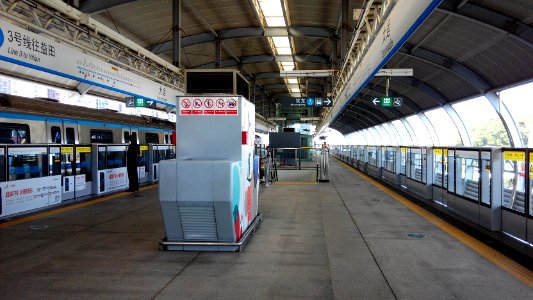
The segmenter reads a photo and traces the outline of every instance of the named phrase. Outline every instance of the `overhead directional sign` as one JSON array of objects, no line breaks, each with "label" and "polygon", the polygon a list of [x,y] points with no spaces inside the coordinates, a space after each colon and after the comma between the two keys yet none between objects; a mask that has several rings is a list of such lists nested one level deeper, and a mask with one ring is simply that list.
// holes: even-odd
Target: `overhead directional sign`
[{"label": "overhead directional sign", "polygon": [[156,102],[152,100],[146,99],[139,97],[126,97],[126,107],[139,107],[156,108]]},{"label": "overhead directional sign", "polygon": [[385,96],[383,96],[379,98],[375,97],[372,101],[375,106],[385,107],[386,108],[395,107],[399,107],[401,106],[403,102],[403,98],[401,97]]},{"label": "overhead directional sign", "polygon": [[284,108],[295,108],[316,107],[329,107],[333,106],[333,101],[328,97],[286,97],[281,99],[281,106]]}]

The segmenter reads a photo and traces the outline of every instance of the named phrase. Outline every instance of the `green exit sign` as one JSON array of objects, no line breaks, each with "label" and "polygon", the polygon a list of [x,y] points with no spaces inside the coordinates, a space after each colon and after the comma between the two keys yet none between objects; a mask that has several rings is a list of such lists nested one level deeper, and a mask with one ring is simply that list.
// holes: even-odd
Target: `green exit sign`
[{"label": "green exit sign", "polygon": [[393,97],[386,96],[382,96],[381,98],[380,105],[382,107],[392,107],[393,105]]},{"label": "green exit sign", "polygon": [[146,107],[146,99],[138,97],[135,97],[135,107]]}]

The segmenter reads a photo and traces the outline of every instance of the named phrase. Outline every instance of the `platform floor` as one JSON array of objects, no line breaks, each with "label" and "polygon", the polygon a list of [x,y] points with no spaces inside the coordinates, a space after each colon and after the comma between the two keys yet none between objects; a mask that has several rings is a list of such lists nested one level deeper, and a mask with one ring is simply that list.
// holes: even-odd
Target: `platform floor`
[{"label": "platform floor", "polygon": [[[7,223],[0,224],[0,299],[284,299],[533,299],[533,289],[383,192],[336,161],[331,159],[329,183],[311,184],[275,184],[261,191],[260,208],[265,220],[243,253],[175,252],[160,251],[158,242],[164,235],[156,188],[146,189],[137,198],[132,194],[124,194],[109,200],[5,228]],[[409,233],[423,233],[425,238],[409,237]]]}]

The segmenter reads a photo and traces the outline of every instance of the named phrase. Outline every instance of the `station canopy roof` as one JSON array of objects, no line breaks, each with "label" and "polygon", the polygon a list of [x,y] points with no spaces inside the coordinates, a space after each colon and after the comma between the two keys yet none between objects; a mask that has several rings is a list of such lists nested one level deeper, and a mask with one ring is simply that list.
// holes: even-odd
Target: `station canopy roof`
[{"label": "station canopy roof", "polygon": [[[345,134],[467,98],[473,97],[531,80],[533,76],[533,1],[513,0],[444,0],[440,5],[389,61],[384,68],[413,68],[413,77],[394,77],[390,80],[389,95],[404,97],[404,106],[386,110],[373,107],[371,100],[384,95],[386,79],[376,76],[330,126]],[[266,20],[259,17],[257,7],[264,2],[279,2],[274,0],[181,0],[181,32],[182,40],[181,67],[185,69],[215,68],[217,39],[220,44],[220,68],[238,68],[256,87],[255,93],[260,94],[260,86],[266,91],[269,101],[296,94],[322,96],[331,91],[331,79],[317,78],[289,82],[279,76],[280,68],[294,63],[297,70],[338,69],[342,66],[341,55],[341,37],[342,31],[341,12],[342,0],[281,0],[287,18],[285,23],[275,24],[276,19]],[[168,61],[172,61],[172,0],[80,0],[78,9]],[[348,39],[355,25],[352,16],[353,10],[364,6],[365,0],[350,0],[348,4]],[[273,48],[273,37],[289,36],[290,49]],[[261,96],[255,98],[259,110]],[[281,29],[268,25],[285,26]],[[281,38],[279,43],[288,43]]]}]

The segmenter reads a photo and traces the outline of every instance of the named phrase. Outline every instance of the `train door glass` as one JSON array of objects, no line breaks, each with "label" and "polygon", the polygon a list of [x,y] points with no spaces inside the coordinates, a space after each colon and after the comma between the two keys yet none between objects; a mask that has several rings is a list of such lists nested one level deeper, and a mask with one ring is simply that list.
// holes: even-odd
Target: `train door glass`
[{"label": "train door glass", "polygon": [[368,157],[368,162],[369,164],[377,167],[377,162],[378,164],[377,157],[377,147],[375,146],[368,146],[368,151],[367,149]]},{"label": "train door glass", "polygon": [[[92,151],[90,146],[78,146],[75,148],[76,162],[76,174],[81,175],[85,175],[85,182],[92,182],[92,164],[91,151]],[[105,156],[105,146],[104,149],[104,158]],[[100,155],[100,150],[99,153]]]},{"label": "train door glass", "polygon": [[525,179],[525,151],[504,151],[503,189],[502,207],[518,212],[523,213],[525,212],[525,188],[526,184]]},{"label": "train door glass", "polygon": [[98,170],[105,170],[106,168],[106,146],[99,146],[98,149]]},{"label": "train door glass", "polygon": [[443,188],[448,188],[448,149],[443,149],[443,165],[442,163],[443,169]]},{"label": "train door glass", "polygon": [[424,174],[425,172],[423,164],[423,161],[425,161],[425,158],[423,156],[422,149],[418,148],[409,148],[409,172],[408,177],[417,181],[419,181],[425,183],[425,178]]},{"label": "train door glass", "polygon": [[480,176],[479,155],[479,151],[456,150],[456,179],[456,194],[470,200],[479,201],[479,186]]},{"label": "train door glass", "polygon": [[395,170],[396,164],[396,160],[395,162],[396,156],[396,148],[394,147],[388,147],[386,148],[385,157],[385,169],[391,172],[396,173],[396,168]]},{"label": "train door glass", "polygon": [[435,186],[442,187],[443,185],[444,172],[443,171],[443,149],[440,149],[437,148],[433,149],[433,183]]},{"label": "train door glass", "polygon": [[148,172],[148,153],[149,149],[148,146],[140,146],[140,158],[139,167],[144,167],[145,172]]},{"label": "train door glass", "polygon": [[491,169],[491,152],[487,151],[482,151],[480,157],[480,180],[481,184],[480,189],[481,195],[480,199],[481,203],[487,206],[491,206],[491,180],[492,176]]},{"label": "train door glass", "polygon": [[58,126],[53,126],[50,128],[51,132],[51,142],[54,143],[60,144],[62,143],[61,136],[61,128]]},{"label": "train door glass", "polygon": [[407,148],[405,147],[401,147],[400,150],[401,153],[400,156],[401,163],[400,168],[401,168],[400,172],[402,175],[406,175],[406,168],[407,152]]},{"label": "train door glass", "polygon": [[5,147],[0,147],[0,182],[4,182],[6,181],[5,158]]},{"label": "train door glass", "polygon": [[75,132],[74,128],[70,127],[68,127],[65,129],[66,143],[67,144],[75,144],[76,142],[75,136]]},{"label": "train door glass", "polygon": [[126,146],[107,146],[107,169],[126,167]]},{"label": "train door glass", "polygon": [[380,149],[381,153],[380,164],[381,167],[386,167],[386,147],[383,147],[383,145]]},{"label": "train door glass", "polygon": [[129,131],[124,131],[123,133],[124,143],[127,143],[129,141],[129,137],[130,135]]},{"label": "train door glass", "polygon": [[74,147],[72,146],[65,146],[61,147],[61,175],[64,176],[70,176],[74,175],[75,168],[75,164]]},{"label": "train door glass", "polygon": [[20,180],[25,179],[42,177],[46,176],[48,167],[47,166],[47,147],[16,147],[12,148],[8,147],[7,151],[8,157],[9,181]]},{"label": "train door glass", "polygon": [[61,166],[61,148],[59,147],[49,147],[49,153],[48,151],[49,161],[48,159],[49,167],[49,176],[60,175],[61,175],[62,171]]}]

